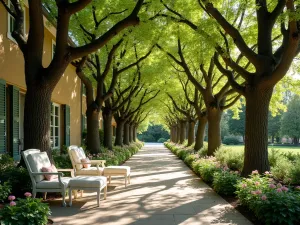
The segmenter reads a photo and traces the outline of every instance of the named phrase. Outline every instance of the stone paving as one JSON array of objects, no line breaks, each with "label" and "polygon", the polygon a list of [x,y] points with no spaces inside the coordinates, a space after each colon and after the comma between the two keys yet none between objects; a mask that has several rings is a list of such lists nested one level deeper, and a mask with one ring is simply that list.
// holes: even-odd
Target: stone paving
[{"label": "stone paving", "polygon": [[195,225],[205,225],[212,224],[227,225],[231,224],[244,225],[251,225],[251,223],[222,198],[203,182],[180,160],[161,144],[146,144],[140,151],[124,164],[131,167],[131,184],[125,188],[123,179],[119,178],[112,179],[112,183],[108,189],[107,199],[103,201],[103,196],[101,196],[100,207],[97,207],[96,198],[96,193],[85,193],[83,198],[77,199],[73,202],[73,206],[64,208],[60,206],[61,201],[49,201],[52,212],[52,218],[56,224],[67,225],[87,224],[116,225]]}]

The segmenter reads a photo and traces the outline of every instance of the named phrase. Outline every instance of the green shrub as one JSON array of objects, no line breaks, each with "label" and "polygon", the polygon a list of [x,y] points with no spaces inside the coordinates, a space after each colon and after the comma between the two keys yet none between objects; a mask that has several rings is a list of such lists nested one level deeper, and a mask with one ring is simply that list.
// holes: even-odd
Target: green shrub
[{"label": "green shrub", "polygon": [[238,184],[236,193],[241,203],[249,208],[264,224],[268,225],[275,224],[286,225],[295,224],[299,224],[300,220],[300,196],[299,192],[294,192],[290,190],[286,187],[279,184],[274,183],[274,180],[267,174],[264,176],[260,176],[257,171],[253,171],[253,173],[249,178],[245,178],[240,182]]},{"label": "green shrub", "polygon": [[297,154],[289,151],[288,152],[282,153],[280,154],[282,155],[292,162],[294,162],[298,160],[300,160],[300,155],[298,152]]},{"label": "green shrub", "polygon": [[271,167],[271,171],[275,179],[279,180],[286,182],[289,182],[291,170],[293,166],[292,162],[291,162],[286,158],[283,157],[278,159],[275,166],[273,167]]},{"label": "green shrub", "polygon": [[17,202],[11,201],[11,205],[6,205],[0,212],[1,221],[2,221],[4,225],[11,225],[15,224],[22,225],[44,225],[48,224],[48,217],[51,213],[48,204],[44,203],[42,203],[42,199],[39,199],[28,197],[25,199],[21,199],[19,198]]},{"label": "green shrub", "polygon": [[11,186],[11,192],[15,194],[17,196],[23,196],[23,193],[31,190],[31,180],[28,172],[26,168],[13,166],[9,166],[7,167],[6,167],[0,171],[0,178],[1,182],[8,182]]},{"label": "green shrub", "polygon": [[243,167],[244,155],[243,151],[239,150],[234,150],[230,148],[222,147],[221,147],[215,152],[215,156],[217,160],[218,161],[222,164],[221,165],[229,168],[232,170],[237,170],[241,171]]},{"label": "green shrub", "polygon": [[14,166],[14,160],[10,155],[6,154],[0,154],[0,171],[4,170],[5,168]]},{"label": "green shrub", "polygon": [[300,184],[300,159],[297,159],[294,164],[290,171],[290,172],[289,176],[290,174],[291,183],[294,184]]},{"label": "green shrub", "polygon": [[208,148],[208,146],[203,146],[198,152],[199,157],[201,158],[207,156]]},{"label": "green shrub", "polygon": [[0,182],[0,202],[2,202],[3,203],[6,199],[7,201],[7,198],[11,192],[11,186],[8,182],[5,182],[1,184]]},{"label": "green shrub", "polygon": [[181,149],[177,151],[177,155],[180,159],[184,160],[190,153],[191,155],[191,152],[185,149]]},{"label": "green shrub", "polygon": [[230,145],[236,145],[240,144],[240,142],[238,138],[234,136],[228,136],[230,137],[225,137],[223,141],[223,144]]},{"label": "green shrub", "polygon": [[60,155],[52,155],[55,165],[58,168],[64,169],[67,168],[72,168],[72,164],[70,158],[68,154],[64,154]]},{"label": "green shrub", "polygon": [[199,170],[201,162],[201,160],[199,159],[197,160],[192,162],[192,166],[191,167],[194,172],[198,175],[200,175]]},{"label": "green shrub", "polygon": [[283,157],[279,150],[277,149],[272,148],[269,152],[268,157],[270,166],[272,167],[276,166],[276,165],[278,161],[279,160]]},{"label": "green shrub", "polygon": [[236,170],[236,172],[223,170],[224,171],[215,172],[213,175],[213,188],[217,193],[222,194],[228,196],[232,196],[234,195],[236,190],[236,186],[241,177],[239,175]]},{"label": "green shrub", "polygon": [[159,143],[163,143],[167,141],[167,139],[163,138],[159,138],[157,142]]},{"label": "green shrub", "polygon": [[203,180],[204,181],[208,183],[212,183],[213,181],[213,176],[215,172],[221,171],[220,167],[217,164],[214,160],[214,158],[210,157],[211,158],[200,159],[199,173],[201,177]]},{"label": "green shrub", "polygon": [[198,155],[199,154],[190,154],[186,156],[184,160],[184,161],[188,166],[192,168],[192,163],[199,158]]}]

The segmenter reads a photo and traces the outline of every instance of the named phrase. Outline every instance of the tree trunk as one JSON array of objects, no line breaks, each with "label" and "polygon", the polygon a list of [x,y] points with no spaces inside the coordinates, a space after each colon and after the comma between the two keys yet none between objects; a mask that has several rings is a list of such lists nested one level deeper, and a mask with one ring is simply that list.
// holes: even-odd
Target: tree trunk
[{"label": "tree trunk", "polygon": [[293,140],[294,145],[297,146],[299,142],[297,137],[294,137]]},{"label": "tree trunk", "polygon": [[177,136],[176,140],[177,138],[176,143],[179,143],[180,142],[181,130],[180,122],[178,122],[177,127]]},{"label": "tree trunk", "polygon": [[222,111],[221,110],[217,108],[213,108],[209,107],[207,110],[208,128],[208,151],[207,155],[210,156],[214,155],[214,153],[221,145],[221,134],[220,123],[222,115]]},{"label": "tree trunk", "polygon": [[194,148],[195,152],[196,151],[200,150],[203,146],[204,137],[206,124],[207,124],[207,117],[205,116],[198,119],[198,125],[197,129],[196,140]]},{"label": "tree trunk", "polygon": [[271,140],[272,144],[274,144],[275,137],[272,135]]},{"label": "tree trunk", "polygon": [[180,121],[180,131],[181,129],[180,136],[180,144],[183,144],[184,140],[185,142],[186,134],[186,121]]},{"label": "tree trunk", "polygon": [[123,146],[123,135],[124,125],[124,121],[120,121],[122,120],[118,121],[117,120],[116,135],[115,142],[115,146]]},{"label": "tree trunk", "polygon": [[24,120],[24,150],[31,149],[38,149],[47,153],[50,159],[52,160],[50,145],[50,115],[51,99],[52,89],[45,85],[27,85],[27,92],[25,97]]},{"label": "tree trunk", "polygon": [[173,143],[177,143],[178,142],[177,137],[177,126],[173,126],[173,136],[172,141]]},{"label": "tree trunk", "polygon": [[130,144],[133,140],[133,128],[132,124],[129,124],[129,142]]},{"label": "tree trunk", "polygon": [[137,129],[135,125],[133,125],[133,141],[136,142],[137,140],[136,141],[137,137]]},{"label": "tree trunk", "polygon": [[86,113],[87,119],[87,148],[91,153],[96,154],[100,152],[100,146],[99,127],[99,111],[95,110],[93,107],[89,106],[87,109]]},{"label": "tree trunk", "polygon": [[194,143],[195,139],[195,130],[194,132],[195,126],[195,121],[189,121],[188,128],[188,146],[190,146]]},{"label": "tree trunk", "polygon": [[125,145],[129,145],[129,123],[126,122],[124,125],[124,129],[122,130],[124,130],[123,143]]},{"label": "tree trunk", "polygon": [[269,171],[268,150],[268,121],[269,105],[272,94],[273,89],[266,90],[252,89],[252,91],[248,91],[245,97],[246,99],[246,113],[245,136],[245,148],[244,165],[242,173],[243,176],[248,176],[252,171],[257,170],[261,173],[264,173],[265,171]]},{"label": "tree trunk", "polygon": [[112,125],[112,120],[113,114],[112,116],[112,111],[106,108],[104,108],[104,110],[102,112],[104,127],[104,144],[103,142],[104,147],[110,149],[108,150],[112,150],[113,145],[112,140],[113,134]]}]

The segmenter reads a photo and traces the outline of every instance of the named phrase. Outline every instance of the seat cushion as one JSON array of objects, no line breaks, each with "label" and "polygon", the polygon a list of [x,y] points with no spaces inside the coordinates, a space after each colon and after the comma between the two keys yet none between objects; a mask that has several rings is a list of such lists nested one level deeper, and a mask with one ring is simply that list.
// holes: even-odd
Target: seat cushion
[{"label": "seat cushion", "polygon": [[[39,189],[56,189],[61,188],[59,183],[58,178],[48,181],[46,180],[44,180],[38,183],[37,183],[36,187]],[[61,180],[63,184],[65,187],[66,188],[68,187],[69,183],[69,182],[71,179],[71,177],[61,177]]]},{"label": "seat cushion", "polygon": [[109,174],[116,175],[129,175],[130,173],[130,167],[128,166],[107,166],[109,167],[105,167],[103,171],[103,175],[106,176],[111,175]]},{"label": "seat cushion", "polygon": [[79,170],[76,170],[76,176],[82,175],[93,176],[101,176],[103,173],[103,168],[101,167],[100,166],[98,171],[97,167],[90,167],[88,168],[83,168]]},{"label": "seat cushion", "polygon": [[[28,155],[27,159],[30,167],[33,173],[34,172],[42,172],[42,168],[45,167],[50,167],[51,165],[51,163],[46,152],[38,152],[40,153],[36,153]],[[44,180],[44,176],[43,175],[34,176],[36,182],[40,182],[40,181]]]},{"label": "seat cushion", "polygon": [[91,177],[80,176],[78,177],[72,178],[69,183],[69,187],[84,188],[98,188],[105,187],[107,183],[107,178],[103,176]]}]

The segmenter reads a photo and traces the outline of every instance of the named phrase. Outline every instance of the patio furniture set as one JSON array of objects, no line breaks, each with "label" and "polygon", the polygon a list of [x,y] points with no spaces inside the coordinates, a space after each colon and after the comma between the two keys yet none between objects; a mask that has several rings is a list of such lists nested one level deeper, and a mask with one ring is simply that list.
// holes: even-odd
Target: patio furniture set
[{"label": "patio furniture set", "polygon": [[[106,199],[107,191],[107,177],[108,177],[110,185],[112,176],[124,176],[125,180],[125,188],[127,185],[127,181],[130,185],[130,167],[126,166],[111,166],[105,167],[106,160],[89,160],[86,156],[82,148],[74,145],[68,148],[68,153],[72,163],[72,169],[56,169],[51,163],[46,152],[42,152],[37,149],[29,149],[21,153],[26,165],[32,182],[32,193],[35,198],[37,192],[43,192],[45,197],[48,192],[60,192],[62,195],[62,205],[66,206],[65,198],[66,192],[69,188],[69,206],[72,206],[72,199],[73,191],[81,190],[81,196],[84,189],[85,190],[93,191],[97,192],[97,205],[100,206],[100,195],[102,190],[104,190],[104,199]],[[72,177],[64,177],[62,172],[70,172]],[[75,192],[75,199],[77,196],[77,192]]]}]

